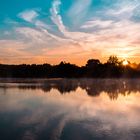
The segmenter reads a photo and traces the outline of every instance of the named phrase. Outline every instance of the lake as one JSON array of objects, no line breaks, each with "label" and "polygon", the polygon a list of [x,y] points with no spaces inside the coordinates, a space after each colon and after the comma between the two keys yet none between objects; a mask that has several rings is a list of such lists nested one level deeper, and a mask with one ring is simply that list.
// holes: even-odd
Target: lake
[{"label": "lake", "polygon": [[140,80],[138,79],[92,79],[0,79],[0,140],[140,140]]}]

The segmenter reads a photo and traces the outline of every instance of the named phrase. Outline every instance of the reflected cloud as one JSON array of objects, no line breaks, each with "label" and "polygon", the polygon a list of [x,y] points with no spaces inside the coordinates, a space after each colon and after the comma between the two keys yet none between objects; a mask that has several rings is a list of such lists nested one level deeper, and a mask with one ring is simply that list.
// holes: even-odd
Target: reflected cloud
[{"label": "reflected cloud", "polygon": [[[101,139],[105,138],[109,140],[116,139],[130,139],[132,140],[139,136],[136,132],[139,132],[140,121],[139,117],[140,113],[140,105],[139,101],[140,95],[140,91],[139,80],[128,80],[124,79],[116,80],[107,79],[109,80],[102,79],[104,80],[96,79],[97,80],[89,79],[82,79],[78,80],[74,79],[53,79],[47,80],[37,79],[39,80],[31,79],[17,79],[13,80],[7,79],[7,81],[1,79],[0,90],[0,117],[1,119],[0,124],[3,122],[6,126],[6,121],[8,118],[10,126],[12,127],[11,132],[9,135],[13,135],[11,133],[15,133],[13,129],[18,129],[19,131],[15,138],[21,139],[27,139],[40,140],[44,139],[55,140],[63,139],[67,140],[69,136],[72,139],[77,138],[80,140],[89,140],[93,138],[97,139]],[[1,94],[4,89],[5,94]],[[109,99],[118,99],[113,101]],[[12,121],[9,120],[13,117]],[[3,119],[6,117],[7,119]],[[11,115],[4,115],[9,114]]]}]

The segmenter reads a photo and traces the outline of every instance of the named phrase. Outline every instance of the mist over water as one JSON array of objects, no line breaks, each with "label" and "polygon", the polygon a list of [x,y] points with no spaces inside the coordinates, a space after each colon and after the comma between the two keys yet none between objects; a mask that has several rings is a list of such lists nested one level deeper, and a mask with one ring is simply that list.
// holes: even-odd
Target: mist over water
[{"label": "mist over water", "polygon": [[139,140],[140,138],[140,92],[140,79],[119,79],[115,80],[109,79],[57,79],[44,80],[40,79],[39,80],[33,79],[6,79],[8,80],[1,79],[0,88],[0,140],[45,140],[43,139],[52,140],[94,140]]}]

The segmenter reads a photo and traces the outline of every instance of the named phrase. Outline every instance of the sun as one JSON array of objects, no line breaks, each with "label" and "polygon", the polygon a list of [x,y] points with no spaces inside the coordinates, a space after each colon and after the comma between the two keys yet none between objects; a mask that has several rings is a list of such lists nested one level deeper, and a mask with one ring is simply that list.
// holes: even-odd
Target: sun
[{"label": "sun", "polygon": [[122,64],[125,66],[129,64],[127,60],[123,60]]}]

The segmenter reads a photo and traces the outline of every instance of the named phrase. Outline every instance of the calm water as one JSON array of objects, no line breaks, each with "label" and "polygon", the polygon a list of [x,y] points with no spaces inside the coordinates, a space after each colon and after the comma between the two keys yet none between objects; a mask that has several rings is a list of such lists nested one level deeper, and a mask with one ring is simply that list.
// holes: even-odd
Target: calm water
[{"label": "calm water", "polygon": [[0,140],[140,140],[140,80],[93,80],[89,79],[71,80],[62,79],[44,80],[17,79],[13,80],[8,80],[1,79],[0,88]]}]

